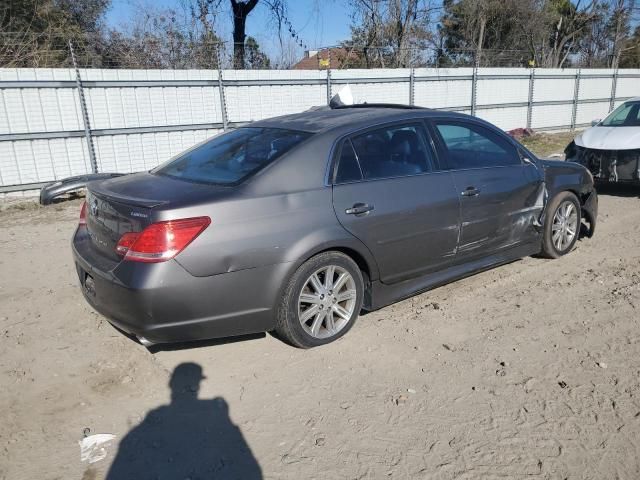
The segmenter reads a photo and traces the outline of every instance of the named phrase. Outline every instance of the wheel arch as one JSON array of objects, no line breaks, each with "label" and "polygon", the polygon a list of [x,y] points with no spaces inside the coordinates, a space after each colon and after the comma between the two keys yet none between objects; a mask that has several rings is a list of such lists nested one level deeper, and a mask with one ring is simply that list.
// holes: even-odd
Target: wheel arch
[{"label": "wheel arch", "polygon": [[581,218],[587,221],[589,225],[589,229],[585,236],[592,237],[595,229],[596,213],[589,208],[586,208],[590,198],[593,193],[591,191],[587,192],[581,191],[581,189],[576,186],[570,186],[566,188],[556,191],[549,200],[555,197],[565,191],[572,193],[577,197],[581,208],[580,207]]},{"label": "wheel arch", "polygon": [[366,246],[354,237],[350,239],[346,238],[339,241],[327,242],[314,246],[298,256],[297,261],[294,261],[288,275],[289,277],[293,275],[298,268],[306,262],[317,255],[325,252],[334,251],[339,252],[347,256],[355,262],[363,274],[364,287],[365,295],[363,307],[367,308],[372,305],[372,293],[371,282],[376,281],[379,277],[379,273],[377,264],[373,256],[369,251]]}]

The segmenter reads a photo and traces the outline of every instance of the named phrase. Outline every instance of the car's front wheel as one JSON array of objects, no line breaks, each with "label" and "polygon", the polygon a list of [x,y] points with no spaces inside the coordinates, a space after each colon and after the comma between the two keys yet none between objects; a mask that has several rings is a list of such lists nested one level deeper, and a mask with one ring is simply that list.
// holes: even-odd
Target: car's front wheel
[{"label": "car's front wheel", "polygon": [[572,250],[579,236],[581,221],[581,207],[578,198],[571,192],[566,191],[559,194],[551,200],[548,206],[545,220],[543,240],[543,254],[549,258],[557,258],[566,254]]},{"label": "car's front wheel", "polygon": [[282,339],[297,347],[306,348],[327,344],[343,336],[353,325],[360,312],[363,300],[363,276],[357,264],[349,257],[343,253],[331,251],[319,254],[305,262],[294,274],[286,287],[278,309],[276,332]]}]

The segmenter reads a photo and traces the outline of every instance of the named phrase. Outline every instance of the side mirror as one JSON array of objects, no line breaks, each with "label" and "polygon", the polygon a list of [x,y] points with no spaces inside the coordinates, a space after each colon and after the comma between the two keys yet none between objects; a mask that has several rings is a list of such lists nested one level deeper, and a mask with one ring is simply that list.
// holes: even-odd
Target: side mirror
[{"label": "side mirror", "polygon": [[595,119],[591,121],[591,126],[595,126],[599,124],[602,120],[603,119]]}]

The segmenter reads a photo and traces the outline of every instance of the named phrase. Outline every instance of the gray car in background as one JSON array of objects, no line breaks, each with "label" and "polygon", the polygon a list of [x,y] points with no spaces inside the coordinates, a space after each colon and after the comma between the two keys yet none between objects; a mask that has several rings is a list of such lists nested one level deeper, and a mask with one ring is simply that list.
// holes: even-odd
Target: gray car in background
[{"label": "gray car in background", "polygon": [[327,344],[348,332],[361,312],[374,310],[450,281],[533,254],[556,258],[571,251],[582,232],[593,235],[597,213],[597,198],[590,172],[577,163],[541,160],[491,124],[466,115],[399,106],[365,104],[330,109],[326,108],[260,121],[210,139],[149,172],[90,183],[72,246],[84,298],[116,326],[138,337],[143,344],[196,340],[267,331],[300,348]]}]

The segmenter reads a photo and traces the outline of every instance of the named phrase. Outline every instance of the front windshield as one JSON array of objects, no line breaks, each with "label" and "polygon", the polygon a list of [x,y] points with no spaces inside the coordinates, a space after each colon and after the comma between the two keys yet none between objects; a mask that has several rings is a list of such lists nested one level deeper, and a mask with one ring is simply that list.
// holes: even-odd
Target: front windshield
[{"label": "front windshield", "polygon": [[194,182],[214,184],[236,184],[273,161],[309,137],[310,133],[281,129],[248,127],[235,130],[218,136],[186,152],[177,158],[155,169],[152,173],[163,175]]},{"label": "front windshield", "polygon": [[636,127],[640,126],[640,101],[634,101],[632,102],[626,102],[621,105],[602,121],[600,125],[609,127],[626,126],[632,126]]}]

